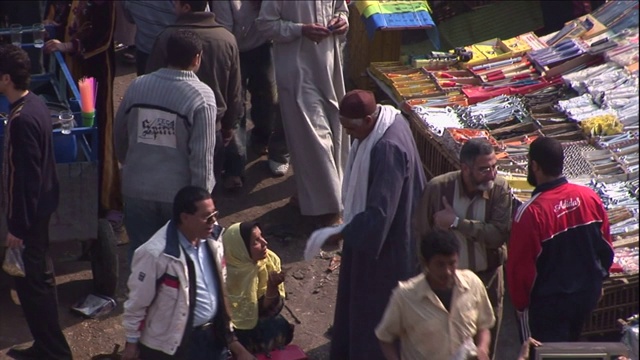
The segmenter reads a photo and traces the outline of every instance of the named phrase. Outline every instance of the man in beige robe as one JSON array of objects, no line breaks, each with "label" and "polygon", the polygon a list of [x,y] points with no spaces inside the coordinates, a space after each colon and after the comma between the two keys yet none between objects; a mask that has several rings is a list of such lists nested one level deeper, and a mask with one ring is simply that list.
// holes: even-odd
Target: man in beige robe
[{"label": "man in beige robe", "polygon": [[330,225],[338,221],[341,206],[341,183],[349,149],[348,137],[341,127],[339,119],[339,102],[345,94],[342,63],[341,47],[348,29],[348,11],[345,1],[318,0],[304,1],[264,0],[257,23],[259,29],[268,38],[274,41],[274,59],[276,70],[276,78],[286,139],[291,153],[291,160],[295,173],[300,210],[303,215],[314,216],[323,215],[323,225]]}]

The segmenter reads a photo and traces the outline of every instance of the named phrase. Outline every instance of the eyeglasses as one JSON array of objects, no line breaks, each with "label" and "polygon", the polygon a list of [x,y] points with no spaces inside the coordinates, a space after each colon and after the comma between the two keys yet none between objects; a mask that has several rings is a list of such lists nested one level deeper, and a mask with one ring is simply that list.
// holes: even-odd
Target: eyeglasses
[{"label": "eyeglasses", "polygon": [[213,224],[217,220],[219,213],[217,210],[215,211],[206,217],[205,216],[204,221],[208,224]]},{"label": "eyeglasses", "polygon": [[497,172],[497,165],[491,165],[493,166],[485,167],[477,169],[482,175],[486,175],[490,173],[494,173]]}]

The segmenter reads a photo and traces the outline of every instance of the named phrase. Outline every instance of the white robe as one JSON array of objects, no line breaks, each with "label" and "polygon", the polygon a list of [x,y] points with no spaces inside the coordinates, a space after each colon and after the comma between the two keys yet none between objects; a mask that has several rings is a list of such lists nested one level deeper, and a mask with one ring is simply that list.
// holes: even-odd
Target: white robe
[{"label": "white robe", "polygon": [[340,212],[342,208],[341,199],[341,183],[349,149],[349,139],[339,123],[339,102],[345,94],[341,48],[346,36],[330,36],[317,44],[302,35],[302,24],[316,23],[326,26],[332,18],[340,15],[347,21],[348,11],[345,1],[327,0],[296,1],[276,0],[264,0],[257,23],[258,29],[275,42],[273,49],[277,83],[282,119],[295,176],[301,213],[305,215],[320,215]]}]

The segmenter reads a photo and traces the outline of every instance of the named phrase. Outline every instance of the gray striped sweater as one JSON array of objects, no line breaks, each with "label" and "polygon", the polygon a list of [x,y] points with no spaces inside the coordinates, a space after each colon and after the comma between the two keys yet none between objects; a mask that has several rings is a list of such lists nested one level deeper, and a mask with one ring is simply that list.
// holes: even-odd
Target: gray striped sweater
[{"label": "gray striped sweater", "polygon": [[162,68],[150,74],[141,76],[134,80],[128,88],[117,112],[114,124],[114,144],[117,158],[122,165],[122,189],[123,195],[145,200],[171,203],[178,190],[187,185],[195,185],[212,191],[215,181],[213,168],[216,126],[216,103],[213,91],[192,72],[166,68]]}]

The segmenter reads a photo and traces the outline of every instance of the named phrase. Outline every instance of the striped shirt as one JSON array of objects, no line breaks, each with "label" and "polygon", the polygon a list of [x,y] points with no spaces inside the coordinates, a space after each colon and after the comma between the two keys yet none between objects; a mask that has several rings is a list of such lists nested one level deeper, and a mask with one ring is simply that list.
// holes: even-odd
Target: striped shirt
[{"label": "striped shirt", "polygon": [[159,33],[163,31],[165,27],[174,23],[176,19],[175,6],[173,1],[169,0],[157,0],[153,1],[145,0],[125,0],[124,7],[125,13],[129,20],[136,25],[135,44],[138,51],[146,54],[150,54],[155,40]]}]

